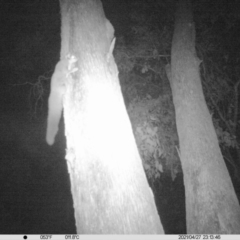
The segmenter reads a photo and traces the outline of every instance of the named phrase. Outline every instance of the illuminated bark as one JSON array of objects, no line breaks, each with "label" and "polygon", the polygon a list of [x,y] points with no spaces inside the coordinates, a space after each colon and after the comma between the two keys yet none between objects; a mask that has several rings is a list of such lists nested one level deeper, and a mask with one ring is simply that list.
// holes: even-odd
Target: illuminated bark
[{"label": "illuminated bark", "polygon": [[74,66],[78,70],[68,76],[66,91],[64,98],[64,111],[65,131],[67,143],[67,153],[66,157],[71,181],[71,188],[74,204],[77,233],[82,234],[120,234],[163,233],[162,227],[155,204],[152,192],[147,182],[135,141],[121,92],[118,76],[118,70],[113,57],[112,52],[114,45],[114,30],[111,24],[106,18],[100,0],[61,0],[62,28],[62,38],[61,57],[68,55],[75,57],[77,61]]}]

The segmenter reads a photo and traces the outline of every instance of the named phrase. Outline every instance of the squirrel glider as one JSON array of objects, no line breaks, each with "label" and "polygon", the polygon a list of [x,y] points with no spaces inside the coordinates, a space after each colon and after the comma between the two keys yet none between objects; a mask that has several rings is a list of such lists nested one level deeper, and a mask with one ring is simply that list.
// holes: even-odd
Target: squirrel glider
[{"label": "squirrel glider", "polygon": [[[46,141],[49,145],[53,145],[55,140],[55,138],[59,128],[59,124],[61,117],[63,106],[63,95],[65,94],[66,84],[66,80],[71,73],[73,73],[79,69],[73,66],[77,61],[76,57],[67,55],[67,57],[62,59],[56,64],[54,72],[51,79],[51,84],[50,95],[48,101],[48,109],[47,126]],[[109,51],[107,54],[107,62],[109,62],[110,58],[111,57],[115,42],[116,38],[113,38],[110,47]]]},{"label": "squirrel glider", "polygon": [[72,73],[78,70],[74,65],[77,60],[76,57],[72,56],[67,56],[66,58],[62,59],[56,64],[54,72],[51,79],[50,95],[48,101],[48,111],[47,126],[46,141],[49,145],[53,145],[57,133],[59,128],[59,124],[63,107],[63,97],[65,92],[66,86],[66,80],[69,76]]}]

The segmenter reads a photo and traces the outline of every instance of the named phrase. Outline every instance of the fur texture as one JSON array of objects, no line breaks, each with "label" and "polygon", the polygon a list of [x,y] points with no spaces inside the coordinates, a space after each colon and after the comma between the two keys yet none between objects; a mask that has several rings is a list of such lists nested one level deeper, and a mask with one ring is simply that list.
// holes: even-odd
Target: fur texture
[{"label": "fur texture", "polygon": [[68,71],[67,69],[68,65],[68,60],[66,59],[62,59],[64,60],[61,60],[56,64],[54,72],[51,79],[51,90],[50,95],[48,101],[48,112],[47,125],[46,142],[50,145],[54,144],[56,134],[57,134],[61,117],[61,115],[63,107],[63,101],[62,103],[63,96],[65,92],[66,84],[65,84]]}]

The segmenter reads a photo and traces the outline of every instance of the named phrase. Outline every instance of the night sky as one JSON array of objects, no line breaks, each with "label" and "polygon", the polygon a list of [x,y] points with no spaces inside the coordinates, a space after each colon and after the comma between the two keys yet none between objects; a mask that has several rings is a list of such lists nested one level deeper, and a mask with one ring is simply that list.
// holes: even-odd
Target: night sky
[{"label": "night sky", "polygon": [[[49,93],[49,81],[55,65],[59,59],[60,43],[60,15],[59,2],[55,0],[48,1],[34,0],[22,1],[16,0],[8,1],[1,0],[0,13],[0,45],[1,51],[0,69],[1,73],[0,84],[0,148],[2,153],[0,159],[0,234],[40,234],[44,233],[57,234],[76,233],[68,173],[64,158],[65,150],[65,142],[63,124],[61,120],[60,131],[57,136],[56,143],[51,148],[46,144],[45,139],[47,108],[47,101]],[[220,68],[225,67],[224,71],[229,80],[229,85],[233,86],[239,79],[240,67],[240,24],[239,5],[236,0],[231,3],[218,4],[213,0],[209,6],[207,1],[202,1],[194,10],[196,25],[196,48],[200,51],[200,45],[206,48],[204,56],[199,54],[200,58],[205,60],[210,65],[212,60]],[[166,233],[177,234],[186,233],[184,189],[181,171],[173,182],[169,175],[163,173],[160,179],[150,183],[155,195],[156,204]],[[131,17],[134,10],[137,17],[141,10],[134,9],[131,4],[135,1],[119,0],[104,0],[103,5],[105,14],[114,27],[118,45],[123,38],[126,48],[138,40],[136,36],[131,36],[134,24]],[[174,10],[172,1],[160,1],[162,9],[159,13],[154,9],[147,10],[157,15],[155,25],[159,24],[159,29],[169,31],[169,38],[159,39],[158,48],[166,54],[170,54],[171,38],[173,30]],[[233,169],[226,163],[236,187],[240,193],[240,188],[236,179],[240,179],[239,170],[239,159],[235,161],[237,167]],[[230,148],[229,153],[233,158],[238,158],[235,150]],[[204,42],[208,30],[211,34],[211,40]],[[162,61],[163,66],[170,61],[170,56]],[[153,33],[157,31],[153,24]],[[207,14],[212,13],[211,19]],[[145,2],[158,2],[149,0]],[[122,78],[120,83],[124,85]],[[207,18],[202,17],[205,13]]]}]

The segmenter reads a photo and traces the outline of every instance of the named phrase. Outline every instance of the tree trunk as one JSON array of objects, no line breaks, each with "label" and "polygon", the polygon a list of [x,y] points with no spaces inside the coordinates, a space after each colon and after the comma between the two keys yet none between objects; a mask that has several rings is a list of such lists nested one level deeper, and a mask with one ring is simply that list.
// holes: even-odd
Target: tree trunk
[{"label": "tree trunk", "polygon": [[188,0],[180,0],[176,14],[174,36],[173,35],[171,62],[171,74],[168,72],[172,90],[176,114],[177,129],[180,142],[180,155],[184,176],[184,180],[186,195],[186,207],[187,233],[203,234],[218,233],[240,233],[240,210],[238,201],[227,169],[221,153],[211,117],[204,98],[199,71],[199,66],[200,62],[196,55],[195,48],[195,27],[193,22],[190,4]]},{"label": "tree trunk", "polygon": [[156,208],[153,195],[147,181],[136,145],[131,126],[124,103],[119,83],[118,72],[112,53],[115,41],[113,28],[111,24],[106,18],[100,0],[61,0],[62,28],[62,34],[61,59],[68,55],[69,59],[66,90],[63,101],[64,109],[65,131],[67,142],[67,153],[66,157],[71,181],[71,188],[74,204],[77,233],[82,234],[125,234],[164,233]]}]

